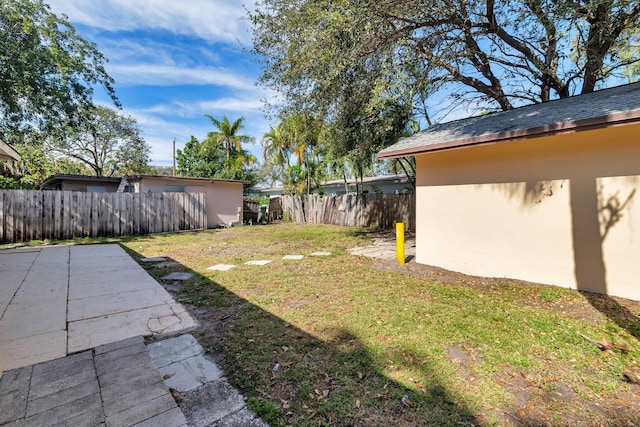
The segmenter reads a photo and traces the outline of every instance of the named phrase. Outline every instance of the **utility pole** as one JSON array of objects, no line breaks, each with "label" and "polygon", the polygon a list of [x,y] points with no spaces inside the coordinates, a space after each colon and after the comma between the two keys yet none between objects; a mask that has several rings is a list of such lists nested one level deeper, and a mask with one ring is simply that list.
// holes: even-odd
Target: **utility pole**
[{"label": "utility pole", "polygon": [[175,176],[176,174],[176,142],[174,137],[173,142],[173,165],[172,176]]}]

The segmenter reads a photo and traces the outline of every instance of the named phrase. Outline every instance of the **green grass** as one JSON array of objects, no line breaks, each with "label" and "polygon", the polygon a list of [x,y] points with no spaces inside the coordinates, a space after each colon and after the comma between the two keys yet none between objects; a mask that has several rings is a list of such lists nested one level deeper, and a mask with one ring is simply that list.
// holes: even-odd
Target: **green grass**
[{"label": "green grass", "polygon": [[[137,257],[168,256],[182,265],[175,271],[194,271],[198,274],[177,297],[185,303],[230,313],[222,336],[203,330],[199,337],[206,347],[220,353],[226,375],[249,399],[249,406],[272,425],[422,425],[501,424],[496,414],[511,410],[515,401],[506,384],[513,375],[526,379],[532,390],[556,391],[558,384],[566,385],[584,399],[613,398],[627,386],[619,380],[623,369],[640,361],[640,344],[629,332],[600,314],[586,321],[553,308],[557,305],[590,306],[578,292],[557,288],[528,288],[506,281],[495,285],[477,286],[441,284],[408,274],[402,270],[376,268],[377,261],[348,255],[346,249],[370,243],[368,233],[355,229],[316,225],[284,224],[126,239],[123,244]],[[565,410],[579,418],[581,409],[542,400],[535,402],[550,419],[563,419]],[[603,353],[577,333],[597,339],[605,339],[629,346],[629,353]],[[207,272],[206,267],[220,263],[238,265],[229,272]],[[265,267],[243,265],[247,260],[270,259],[274,261]],[[457,348],[467,356],[461,364],[448,355]],[[305,254],[302,261],[283,261],[283,254]],[[309,257],[313,251],[332,251],[331,257]],[[158,277],[167,271],[150,269],[150,273]],[[401,401],[405,395],[413,403],[407,407]],[[587,420],[606,421],[601,414]]]}]

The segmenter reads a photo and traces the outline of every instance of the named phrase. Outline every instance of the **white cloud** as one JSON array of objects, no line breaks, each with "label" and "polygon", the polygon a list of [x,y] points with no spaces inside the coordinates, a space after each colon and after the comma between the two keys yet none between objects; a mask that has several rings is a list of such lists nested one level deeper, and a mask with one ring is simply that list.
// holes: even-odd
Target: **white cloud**
[{"label": "white cloud", "polygon": [[143,63],[121,64],[109,64],[106,69],[119,85],[137,85],[141,86],[150,85],[164,86],[181,85],[211,85],[241,89],[252,89],[254,85],[254,79],[239,75],[238,71],[229,70],[224,68],[211,66],[185,67],[163,64]]},{"label": "white cloud", "polygon": [[[222,111],[206,110],[197,110],[196,105],[206,107],[207,101],[193,104],[192,120],[186,121],[178,116],[179,108],[173,104],[164,104],[142,109],[126,109],[121,113],[134,117],[143,130],[143,137],[151,147],[151,164],[162,165],[171,164],[173,141],[175,138],[177,148],[181,150],[192,135],[200,140],[206,137],[207,133],[213,130],[212,124],[204,116],[205,112],[217,117],[227,111],[234,112],[228,108]],[[261,147],[259,143],[262,135],[268,130],[269,125],[256,105],[253,110],[247,110],[238,115],[226,113],[230,120],[234,120],[241,115],[245,117],[245,128],[242,133],[255,138],[256,144],[244,147],[261,159]],[[244,101],[230,99],[229,102],[237,102],[239,106]],[[168,114],[171,118],[163,118]]]},{"label": "white cloud", "polygon": [[54,12],[66,14],[71,22],[109,31],[164,30],[177,34],[199,37],[210,42],[221,42],[230,43],[238,41],[245,43],[250,42],[249,23],[246,19],[246,11],[242,3],[234,0],[72,0],[48,0]]}]

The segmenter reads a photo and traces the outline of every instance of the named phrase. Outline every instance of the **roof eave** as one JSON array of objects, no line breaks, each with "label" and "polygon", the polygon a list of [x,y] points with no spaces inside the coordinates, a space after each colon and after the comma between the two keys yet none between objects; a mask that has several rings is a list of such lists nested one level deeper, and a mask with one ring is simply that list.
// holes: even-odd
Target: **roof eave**
[{"label": "roof eave", "polygon": [[219,178],[188,177],[178,176],[157,175],[141,174],[135,174],[133,175],[129,175],[127,178],[131,180],[142,179],[158,179],[180,181],[190,180],[195,181],[208,182],[213,183],[220,182],[218,183],[245,184],[249,184],[252,182],[245,180],[239,180]]},{"label": "roof eave", "polygon": [[493,144],[512,141],[578,132],[626,125],[640,122],[640,109],[574,121],[567,121],[538,127],[478,136],[429,145],[380,152],[377,156],[379,160],[419,155],[430,152],[460,149],[475,146]]},{"label": "roof eave", "polygon": [[9,160],[14,159],[12,160],[21,161],[21,157],[19,153],[17,152],[10,146],[1,140],[0,141],[0,160]]}]

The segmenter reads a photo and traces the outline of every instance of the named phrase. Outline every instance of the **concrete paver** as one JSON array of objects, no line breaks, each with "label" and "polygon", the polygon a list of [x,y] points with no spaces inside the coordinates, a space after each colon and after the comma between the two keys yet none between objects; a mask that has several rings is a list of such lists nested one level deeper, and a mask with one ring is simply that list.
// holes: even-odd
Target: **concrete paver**
[{"label": "concrete paver", "polygon": [[[186,412],[186,416],[190,426],[197,427],[202,427],[216,425],[244,426],[248,425],[265,426],[261,421],[251,417],[251,413],[247,410],[245,401],[239,393],[224,380],[219,380],[207,384],[192,392],[183,394],[183,398],[185,402],[196,401],[203,398],[212,400],[215,404],[210,406],[198,405],[196,410]],[[236,417],[244,419],[238,421],[249,422],[252,424],[236,423],[230,422]]]},{"label": "concrete paver", "polygon": [[281,259],[286,260],[301,260],[305,257],[302,255],[286,255]]},{"label": "concrete paver", "polygon": [[4,341],[0,341],[0,349],[3,370],[9,370],[42,362],[65,356],[67,353],[67,332],[64,330],[60,330],[13,340]]},{"label": "concrete paver", "polygon": [[156,263],[159,262],[167,261],[167,258],[163,257],[154,257],[150,258],[143,258],[139,261],[144,262]]},{"label": "concrete paver", "polygon": [[182,312],[176,312],[172,305],[166,304],[118,313],[105,316],[75,321],[68,323],[68,354],[138,335],[167,334],[190,330],[196,325],[194,321],[182,307]]},{"label": "concrete paver", "polygon": [[254,266],[262,266],[267,265],[273,261],[269,260],[253,260],[244,263],[245,265]]},{"label": "concrete paver", "polygon": [[183,281],[191,279],[194,275],[193,273],[181,272],[174,272],[169,274],[162,277],[163,278],[160,279],[169,281],[170,280],[174,280]]},{"label": "concrete paver", "polygon": [[161,306],[172,300],[171,296],[162,288],[158,287],[154,287],[145,289],[86,298],[70,300],[68,307],[68,321],[73,321],[93,318],[113,314],[134,310],[138,308],[146,308],[150,307]]},{"label": "concrete paver", "polygon": [[221,264],[217,264],[209,267],[205,270],[210,271],[228,271],[236,267],[235,265]]},{"label": "concrete paver", "polygon": [[0,380],[0,408],[0,425],[23,418],[26,413],[27,403],[32,367],[31,366],[13,370],[5,372]]},{"label": "concrete paver", "polygon": [[330,256],[331,254],[331,252],[318,251],[310,254],[312,256],[321,257]]},{"label": "concrete paver", "polygon": [[203,349],[193,336],[187,334],[157,342],[149,345],[149,354],[165,380],[166,385],[181,392],[193,390],[204,384],[218,379],[222,376],[222,372],[215,363],[205,358]]},{"label": "concrete paver", "polygon": [[58,425],[81,426],[132,426],[141,423],[151,426],[186,426],[186,420],[150,358],[142,338],[137,337],[73,355],[6,372],[0,380],[0,424],[10,426],[41,426]]},{"label": "concrete paver", "polygon": [[[396,258],[396,243],[395,238],[377,238],[372,245],[364,247],[358,247],[349,249],[349,253],[353,255],[384,259],[387,260],[392,260]],[[415,244],[415,237],[405,237],[405,257],[414,257],[416,253]]]}]

